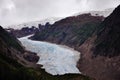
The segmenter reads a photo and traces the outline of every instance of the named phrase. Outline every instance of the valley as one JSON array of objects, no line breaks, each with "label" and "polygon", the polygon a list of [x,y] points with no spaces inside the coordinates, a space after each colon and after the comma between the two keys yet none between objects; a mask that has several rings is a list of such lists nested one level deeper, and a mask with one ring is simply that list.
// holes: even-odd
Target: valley
[{"label": "valley", "polygon": [[119,6],[114,9],[115,8],[110,8],[103,10],[89,11],[84,11],[70,16],[64,17],[55,17],[49,18],[39,21],[35,21],[16,25],[8,26],[7,29],[5,25],[5,27],[0,26],[0,80],[120,80],[120,4]]}]

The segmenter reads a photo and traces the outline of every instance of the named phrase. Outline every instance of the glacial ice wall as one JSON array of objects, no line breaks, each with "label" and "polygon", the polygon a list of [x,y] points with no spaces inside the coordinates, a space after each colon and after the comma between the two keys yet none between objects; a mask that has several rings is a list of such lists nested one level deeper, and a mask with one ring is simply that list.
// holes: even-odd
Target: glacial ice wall
[{"label": "glacial ice wall", "polygon": [[40,56],[40,58],[38,62],[38,64],[42,64],[44,66],[41,68],[44,68],[46,72],[47,72],[53,75],[61,75],[71,73],[80,74],[80,72],[76,66],[77,65],[77,61],[78,61],[80,57],[80,53],[77,51],[75,51],[75,50],[65,46],[58,45],[51,43],[39,41],[35,41],[28,39],[29,36],[21,38],[19,38],[19,39],[23,45],[23,47],[24,45],[26,49],[31,51],[34,52],[38,53],[38,56]]}]

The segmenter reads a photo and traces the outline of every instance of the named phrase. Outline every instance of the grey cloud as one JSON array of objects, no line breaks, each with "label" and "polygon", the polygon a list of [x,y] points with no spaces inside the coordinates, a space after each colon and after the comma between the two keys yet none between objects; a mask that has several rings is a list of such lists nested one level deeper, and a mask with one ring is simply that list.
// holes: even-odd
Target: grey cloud
[{"label": "grey cloud", "polygon": [[84,11],[94,10],[98,10],[114,7],[116,7],[120,2],[119,0],[0,0],[0,24],[4,26],[5,25],[18,24],[24,22],[35,21],[50,17],[64,17],[69,16],[76,13]]}]

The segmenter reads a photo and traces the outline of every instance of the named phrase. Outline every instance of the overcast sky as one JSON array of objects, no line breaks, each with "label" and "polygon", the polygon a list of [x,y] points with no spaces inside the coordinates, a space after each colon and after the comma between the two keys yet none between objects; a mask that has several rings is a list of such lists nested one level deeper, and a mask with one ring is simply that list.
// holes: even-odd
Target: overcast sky
[{"label": "overcast sky", "polygon": [[69,16],[76,13],[85,11],[94,10],[102,10],[108,8],[112,8],[118,6],[120,4],[120,0],[0,0],[0,25],[5,26],[7,25],[18,24],[25,22],[34,21],[38,21],[45,18],[54,17],[64,17]]}]

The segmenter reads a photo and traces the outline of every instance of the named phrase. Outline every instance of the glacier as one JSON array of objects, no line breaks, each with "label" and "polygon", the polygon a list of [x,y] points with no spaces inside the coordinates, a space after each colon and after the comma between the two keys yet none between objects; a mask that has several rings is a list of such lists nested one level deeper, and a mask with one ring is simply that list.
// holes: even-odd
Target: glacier
[{"label": "glacier", "polygon": [[40,64],[44,66],[41,68],[45,69],[45,71],[53,75],[61,75],[73,73],[74,74],[81,74],[81,73],[77,67],[76,68],[77,63],[80,58],[80,52],[76,51],[73,49],[63,45],[59,45],[47,42],[39,41],[34,41],[27,38],[31,36],[30,34],[30,36],[19,38],[19,39],[24,47],[28,50],[34,52],[36,52],[40,58],[37,64]]}]

